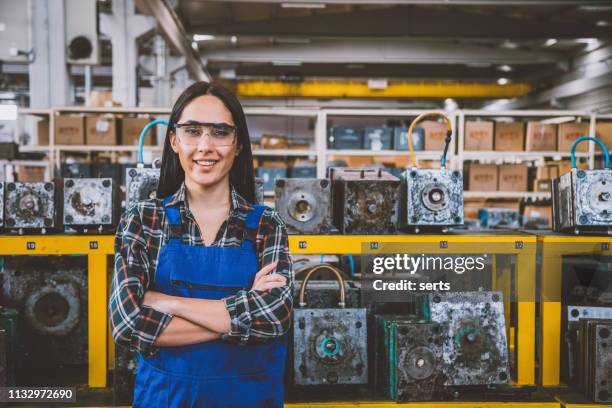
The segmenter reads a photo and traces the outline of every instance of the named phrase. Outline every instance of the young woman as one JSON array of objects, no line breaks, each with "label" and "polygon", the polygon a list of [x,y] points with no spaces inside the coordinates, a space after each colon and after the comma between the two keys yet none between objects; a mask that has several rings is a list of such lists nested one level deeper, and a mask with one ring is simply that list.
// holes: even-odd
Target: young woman
[{"label": "young woman", "polygon": [[293,278],[292,266],[288,251],[286,230],[277,213],[266,207],[255,205],[253,165],[248,131],[242,107],[234,95],[221,85],[198,82],[186,89],[173,107],[165,140],[157,198],[140,202],[125,211],[119,224],[115,241],[115,269],[109,306],[114,340],[138,351],[138,363],[133,406],[141,407],[281,407],[283,403],[283,375],[286,352],[286,333],[290,325]]}]

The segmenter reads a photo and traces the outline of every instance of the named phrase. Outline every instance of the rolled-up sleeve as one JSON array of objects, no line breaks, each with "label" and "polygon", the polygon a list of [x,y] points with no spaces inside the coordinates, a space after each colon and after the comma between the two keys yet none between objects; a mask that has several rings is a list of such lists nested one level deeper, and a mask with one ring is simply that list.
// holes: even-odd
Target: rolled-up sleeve
[{"label": "rolled-up sleeve", "polygon": [[225,305],[231,319],[231,327],[229,332],[222,335],[222,339],[239,344],[258,343],[269,341],[286,333],[290,329],[293,298],[294,277],[291,259],[289,253],[287,232],[284,224],[277,212],[267,209],[265,210],[261,219],[257,236],[256,249],[258,256],[259,268],[278,260],[278,265],[272,273],[278,273],[286,278],[287,284],[282,287],[273,289],[269,292],[254,290],[242,290],[231,296],[224,299]]},{"label": "rolled-up sleeve", "polygon": [[141,218],[136,206],[133,206],[122,215],[115,238],[114,272],[109,303],[109,311],[112,335],[116,343],[128,346],[144,355],[154,355],[159,349],[152,345],[158,337],[170,322],[173,316],[159,311],[142,304],[145,290],[149,285],[149,262],[145,237],[144,237]]}]

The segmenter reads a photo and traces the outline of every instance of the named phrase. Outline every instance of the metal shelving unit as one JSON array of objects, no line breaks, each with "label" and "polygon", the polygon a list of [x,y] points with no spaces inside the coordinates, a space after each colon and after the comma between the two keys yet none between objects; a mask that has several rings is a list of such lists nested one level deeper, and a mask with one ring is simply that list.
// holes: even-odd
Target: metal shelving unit
[{"label": "metal shelving unit", "polygon": [[[412,118],[424,112],[424,110],[406,109],[350,109],[270,108],[252,107],[244,109],[247,115],[254,116],[311,117],[315,120],[313,145],[311,149],[303,150],[281,149],[276,150],[260,149],[253,150],[253,157],[308,157],[316,159],[317,177],[324,177],[329,159],[333,156],[348,156],[363,157],[370,156],[387,157],[408,156],[408,151],[384,150],[379,151],[331,149],[327,148],[327,131],[330,117],[351,117]],[[492,162],[555,159],[569,158],[569,152],[549,151],[535,152],[519,151],[464,151],[466,117],[475,117],[488,118],[499,117],[530,118],[581,117],[589,121],[589,134],[595,134],[596,119],[612,119],[612,115],[597,115],[583,111],[530,110],[498,111],[472,110],[458,110],[447,113],[455,124],[454,143],[448,154],[449,168],[462,168],[466,160],[478,160]],[[136,114],[169,115],[171,109],[134,107],[133,108],[113,107],[96,108],[90,107],[57,107],[48,109],[20,109],[18,114],[49,116],[50,138],[48,146],[20,146],[20,151],[47,153],[47,160],[59,170],[61,152],[137,152],[137,146],[54,145],[54,116],[59,113],[110,114]],[[465,191],[465,197],[547,198],[551,194],[544,192],[511,192],[499,191],[491,192]],[[417,158],[423,160],[440,160],[442,151],[415,151]],[[595,143],[589,143],[588,152],[578,152],[576,156],[589,158],[589,164],[593,166],[595,158]],[[162,146],[145,146],[144,151],[161,152]]]}]

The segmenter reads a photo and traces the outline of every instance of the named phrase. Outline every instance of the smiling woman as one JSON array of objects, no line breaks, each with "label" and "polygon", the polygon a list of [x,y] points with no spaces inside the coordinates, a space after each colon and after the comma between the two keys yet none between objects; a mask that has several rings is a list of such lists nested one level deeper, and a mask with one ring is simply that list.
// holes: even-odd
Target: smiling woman
[{"label": "smiling woman", "polygon": [[234,95],[222,86],[200,82],[190,87],[178,98],[171,115],[163,152],[158,198],[138,202],[126,210],[118,228],[115,243],[115,270],[110,301],[111,325],[115,342],[130,345],[138,351],[138,371],[134,393],[134,407],[222,406],[279,407],[283,405],[283,376],[292,303],[293,272],[288,250],[286,228],[275,210],[255,204],[253,167],[248,130],[242,108]]}]

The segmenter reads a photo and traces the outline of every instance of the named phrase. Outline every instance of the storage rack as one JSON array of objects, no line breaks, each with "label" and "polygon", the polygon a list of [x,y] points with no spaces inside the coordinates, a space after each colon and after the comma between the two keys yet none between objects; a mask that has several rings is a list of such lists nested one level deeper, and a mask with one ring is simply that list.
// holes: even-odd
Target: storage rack
[{"label": "storage rack", "polygon": [[[407,151],[385,150],[381,151],[330,149],[327,145],[327,131],[330,117],[374,117],[411,118],[425,111],[413,109],[379,109],[279,108],[245,107],[246,116],[312,117],[315,121],[314,137],[312,148],[307,150],[275,149],[257,149],[252,152],[255,157],[307,157],[316,160],[317,178],[325,177],[327,164],[330,156],[409,156]],[[573,116],[589,120],[589,134],[595,135],[597,119],[612,119],[612,115],[598,115],[586,111],[552,110],[523,110],[501,111],[477,110],[458,110],[446,112],[455,124],[453,144],[448,153],[449,167],[461,169],[466,160],[496,160],[514,158],[520,159],[569,158],[569,152],[552,151],[548,152],[536,151],[532,152],[522,151],[515,152],[495,151],[464,151],[466,117],[542,117],[551,118]],[[57,113],[122,114],[131,114],[170,115],[170,109],[138,107],[134,108],[114,107],[95,108],[89,107],[56,107],[48,109],[19,108],[19,114],[49,116],[50,137],[48,146],[38,146],[24,145],[19,147],[21,152],[40,152],[47,153],[47,161],[59,170],[62,152],[76,151],[137,152],[137,146],[122,146],[56,145],[54,134],[54,118]],[[464,197],[517,198],[550,198],[549,192],[473,191],[467,190]],[[415,151],[418,160],[438,160],[441,156],[442,151]],[[595,164],[595,143],[589,142],[588,152],[577,152],[576,157],[587,157],[591,167]],[[161,153],[161,146],[145,146],[144,149]]]}]

